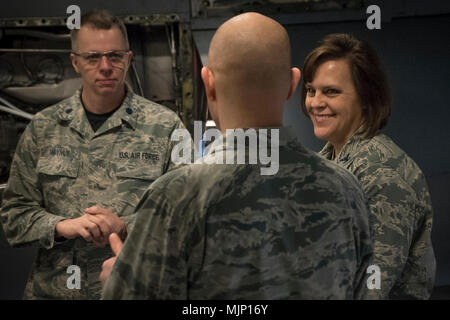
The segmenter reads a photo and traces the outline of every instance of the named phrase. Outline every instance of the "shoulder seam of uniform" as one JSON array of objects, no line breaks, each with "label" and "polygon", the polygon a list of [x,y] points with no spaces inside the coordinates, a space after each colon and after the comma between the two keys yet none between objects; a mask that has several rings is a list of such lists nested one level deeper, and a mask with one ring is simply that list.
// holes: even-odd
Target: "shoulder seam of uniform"
[{"label": "shoulder seam of uniform", "polygon": [[[407,183],[403,178],[401,174],[402,173],[398,171],[398,168],[394,168],[386,165],[385,164],[381,159],[380,157],[377,157],[375,162],[371,162],[371,166],[376,166],[380,168],[388,169],[395,172],[404,183]],[[370,151],[372,147],[374,151],[375,150],[380,151],[382,150],[377,146],[372,145],[369,143],[365,144],[362,149],[358,151],[355,155],[358,155],[360,152],[365,151]],[[376,136],[371,139],[376,139],[376,142],[380,144],[388,150],[393,153],[394,153],[391,147],[387,145],[380,139]],[[401,152],[400,157],[398,158],[403,158],[407,157],[407,154],[399,147],[398,147]]]}]

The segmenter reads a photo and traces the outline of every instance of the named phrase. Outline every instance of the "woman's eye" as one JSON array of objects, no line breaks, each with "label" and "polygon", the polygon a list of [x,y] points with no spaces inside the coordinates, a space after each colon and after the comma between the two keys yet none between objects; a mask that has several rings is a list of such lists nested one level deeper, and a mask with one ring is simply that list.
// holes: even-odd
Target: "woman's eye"
[{"label": "woman's eye", "polygon": [[338,90],[332,89],[327,89],[325,93],[331,95],[338,94],[339,92]]},{"label": "woman's eye", "polygon": [[315,91],[311,88],[306,88],[307,94],[311,96],[314,95]]}]

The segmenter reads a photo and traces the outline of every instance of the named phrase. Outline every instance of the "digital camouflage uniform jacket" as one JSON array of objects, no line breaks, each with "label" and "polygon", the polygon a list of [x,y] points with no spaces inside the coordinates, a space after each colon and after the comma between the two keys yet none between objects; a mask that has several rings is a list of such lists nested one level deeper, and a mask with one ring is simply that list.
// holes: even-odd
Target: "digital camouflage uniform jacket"
[{"label": "digital camouflage uniform jacket", "polygon": [[[81,237],[61,242],[54,242],[56,224],[62,220],[76,218],[84,214],[84,209],[97,204],[111,209],[125,220],[128,232],[132,230],[134,219],[133,211],[143,193],[153,181],[174,166],[170,160],[173,144],[169,139],[173,130],[184,126],[175,113],[165,107],[147,100],[129,91],[119,109],[94,133],[88,121],[80,99],[80,89],[73,96],[36,114],[21,137],[12,163],[9,180],[3,198],[1,217],[7,239],[12,246],[39,245],[38,254],[29,276],[24,297],[28,299],[99,299],[101,292],[100,275],[102,262],[112,255],[110,247],[96,248]],[[67,281],[70,276],[67,272],[70,265],[79,266],[81,273],[81,289],[68,289]]]},{"label": "digital camouflage uniform jacket", "polygon": [[[428,299],[433,288],[435,273],[435,259],[431,241],[432,216],[433,214],[430,197],[425,177],[415,162],[389,138],[385,135],[379,134],[370,139],[365,139],[357,132],[344,146],[335,161],[355,175],[359,180],[369,204],[371,229],[373,233],[374,245],[374,264],[379,266],[381,271],[381,289],[372,291],[373,297],[385,299]],[[333,146],[328,142],[320,153],[328,159],[332,159],[333,151]]]},{"label": "digital camouflage uniform jacket", "polygon": [[[367,204],[356,179],[344,169],[304,148],[294,137],[288,128],[281,128],[279,144],[279,171],[274,175],[260,175],[260,164],[193,164],[171,172],[157,180],[145,194],[136,209],[138,213],[135,229],[128,237],[105,286],[102,297],[106,299],[349,299],[363,297],[366,293],[366,269],[371,260],[372,246],[369,229]],[[223,156],[225,150],[233,150],[228,139],[224,144],[214,142],[205,158]]]}]

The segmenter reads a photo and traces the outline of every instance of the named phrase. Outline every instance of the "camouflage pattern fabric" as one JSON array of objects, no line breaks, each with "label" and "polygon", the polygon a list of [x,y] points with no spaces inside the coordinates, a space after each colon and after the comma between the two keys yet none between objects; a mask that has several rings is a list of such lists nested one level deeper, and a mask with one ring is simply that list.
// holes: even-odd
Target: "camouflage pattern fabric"
[{"label": "camouflage pattern fabric", "polygon": [[[169,138],[173,130],[184,126],[175,113],[165,107],[147,100],[128,91],[123,103],[117,111],[95,132],[91,128],[81,103],[79,90],[71,97],[36,114],[21,137],[14,158],[0,213],[6,236],[10,244],[15,247],[30,245],[39,245],[37,258],[32,268],[25,291],[25,299],[99,299],[101,291],[99,276],[103,261],[112,256],[110,247],[96,248],[81,237],[59,243],[54,240],[56,224],[61,220],[76,218],[84,214],[84,209],[97,204],[110,209],[125,220],[128,232],[132,231],[134,219],[133,211],[143,193],[153,181],[174,166],[170,160],[171,150],[174,144]],[[81,268],[81,289],[67,289],[68,276],[67,269],[72,264]]]},{"label": "camouflage pattern fabric", "polygon": [[[128,237],[105,286],[102,297],[106,299],[352,299],[366,296],[366,269],[371,261],[372,249],[368,220],[367,204],[356,179],[342,168],[304,148],[294,137],[289,128],[280,128],[279,171],[274,175],[260,175],[260,164],[192,164],[171,172],[158,179],[146,192],[136,209],[138,213],[135,228]],[[230,148],[229,139],[223,144],[214,142],[206,157],[223,155],[224,151]]]},{"label": "camouflage pattern fabric", "polygon": [[[430,196],[425,178],[417,164],[386,135],[379,134],[370,139],[365,139],[357,132],[344,146],[335,161],[351,172],[358,178],[369,203],[371,229],[373,233],[374,245],[374,263],[381,268],[381,290],[373,290],[371,297],[385,299],[429,299],[434,283],[436,264],[431,239],[432,218],[433,214]],[[332,158],[333,146],[329,142],[320,153],[328,159]]]}]

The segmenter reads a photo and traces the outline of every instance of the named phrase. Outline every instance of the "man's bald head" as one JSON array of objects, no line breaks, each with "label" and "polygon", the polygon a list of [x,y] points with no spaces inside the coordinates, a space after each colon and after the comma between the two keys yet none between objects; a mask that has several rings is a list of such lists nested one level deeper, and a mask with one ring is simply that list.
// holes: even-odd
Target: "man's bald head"
[{"label": "man's bald head", "polygon": [[284,102],[292,96],[300,78],[300,69],[291,67],[291,55],[289,38],[285,29],[276,21],[257,13],[245,13],[232,18],[219,27],[211,42],[208,59],[208,66],[203,68],[201,72],[202,79],[205,85],[205,90],[208,101],[208,108],[212,117],[222,132],[228,128],[272,127],[282,125],[283,108]]},{"label": "man's bald head", "polygon": [[290,82],[291,51],[289,37],[284,27],[274,20],[257,13],[245,13],[232,18],[219,27],[212,40],[210,47],[208,59],[208,66],[214,73],[216,77],[216,85],[230,94],[230,90],[251,88],[264,90],[270,88],[274,90],[280,89],[287,92]]}]

